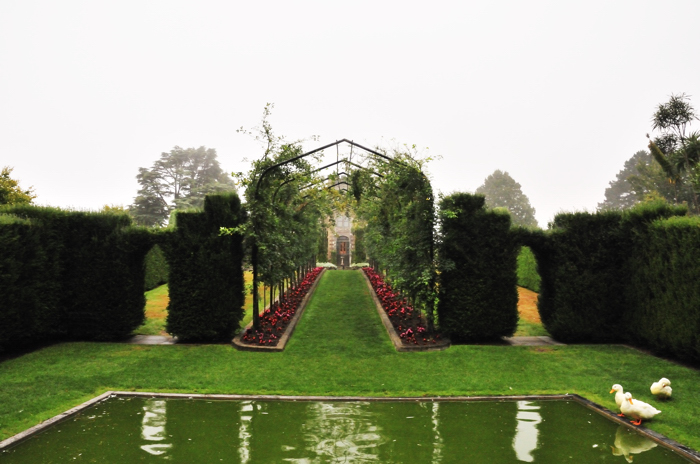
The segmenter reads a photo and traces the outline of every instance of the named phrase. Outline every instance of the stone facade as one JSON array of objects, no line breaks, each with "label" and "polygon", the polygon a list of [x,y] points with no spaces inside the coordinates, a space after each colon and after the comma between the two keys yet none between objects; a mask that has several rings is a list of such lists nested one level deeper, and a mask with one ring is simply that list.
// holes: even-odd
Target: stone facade
[{"label": "stone facade", "polygon": [[330,225],[328,232],[328,260],[331,261],[334,252],[337,259],[332,263],[337,265],[339,269],[343,268],[347,268],[353,263],[352,256],[355,244],[354,237],[352,230],[352,217],[339,214],[335,216],[335,226]]}]

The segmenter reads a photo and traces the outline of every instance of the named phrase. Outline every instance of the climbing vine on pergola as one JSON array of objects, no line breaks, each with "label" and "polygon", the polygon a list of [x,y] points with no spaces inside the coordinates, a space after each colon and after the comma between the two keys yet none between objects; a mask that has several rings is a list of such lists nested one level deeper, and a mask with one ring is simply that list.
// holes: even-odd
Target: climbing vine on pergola
[{"label": "climbing vine on pergola", "polygon": [[[244,188],[249,221],[234,230],[222,229],[223,233],[243,233],[249,246],[253,277],[253,327],[259,329],[259,285],[262,281],[272,288],[278,286],[281,295],[284,291],[284,282],[296,283],[313,263],[326,218],[335,210],[353,209],[358,220],[365,224],[365,247],[374,265],[385,272],[394,287],[402,292],[416,309],[425,311],[431,331],[435,302],[435,272],[433,236],[434,214],[433,194],[429,181],[422,171],[424,161],[417,160],[408,153],[395,152],[393,156],[362,146],[346,138],[304,153],[298,144],[281,144],[276,150],[268,150],[263,158],[254,162],[248,174],[238,174],[239,181]],[[349,156],[336,156],[336,161],[317,167],[325,150],[347,143],[351,150]]]}]

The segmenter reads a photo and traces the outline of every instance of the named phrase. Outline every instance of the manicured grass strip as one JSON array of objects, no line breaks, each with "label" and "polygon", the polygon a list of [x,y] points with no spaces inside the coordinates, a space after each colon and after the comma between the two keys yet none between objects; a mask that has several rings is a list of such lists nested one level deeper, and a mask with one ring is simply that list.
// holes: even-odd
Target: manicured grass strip
[{"label": "manicured grass strip", "polygon": [[[322,280],[286,350],[281,353],[240,352],[228,345],[144,346],[101,343],[69,343],[57,345],[0,363],[0,440],[8,437],[108,390],[248,394],[389,396],[511,395],[576,393],[611,409],[615,408],[613,395],[608,394],[612,384],[619,383],[638,398],[653,404],[664,412],[653,421],[643,423],[648,427],[694,449],[700,449],[700,372],[621,346],[602,345],[592,346],[577,345],[538,347],[487,346],[453,346],[446,351],[418,353],[399,353],[394,350],[382,328],[359,272],[355,283],[354,271],[330,271]],[[651,398],[648,387],[662,376],[673,381],[674,395],[673,400],[663,403]]]},{"label": "manicured grass strip", "polygon": [[549,332],[547,331],[541,323],[534,323],[527,320],[521,317],[518,322],[517,328],[514,336],[518,337],[525,336],[550,336]]},{"label": "manicured grass strip", "polygon": [[165,323],[167,316],[167,307],[169,302],[168,289],[168,285],[164,284],[149,291],[145,292],[146,299],[145,314],[146,319],[143,324],[133,331],[134,334],[147,335],[168,335],[165,331]]},{"label": "manicured grass strip", "polygon": [[315,357],[331,351],[341,351],[351,356],[374,356],[380,353],[391,353],[394,349],[377,313],[367,285],[360,271],[327,271],[323,275],[289,344],[287,349]]},{"label": "manicured grass strip", "polygon": [[[165,284],[149,291],[145,292],[146,300],[145,314],[146,318],[144,324],[135,329],[133,333],[143,335],[168,335],[165,331],[165,321],[167,317],[167,306],[169,301],[168,290],[168,285]],[[252,294],[247,291],[244,306],[244,317],[241,323],[241,327],[245,327],[252,319],[252,311],[253,301]],[[252,272],[244,272],[245,286],[252,285]]]}]

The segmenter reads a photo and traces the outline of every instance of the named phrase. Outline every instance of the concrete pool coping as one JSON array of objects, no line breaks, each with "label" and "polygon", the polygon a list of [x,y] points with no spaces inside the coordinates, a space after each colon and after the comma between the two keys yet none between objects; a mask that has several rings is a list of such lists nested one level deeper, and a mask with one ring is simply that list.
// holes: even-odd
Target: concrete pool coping
[{"label": "concrete pool coping", "polygon": [[620,417],[612,411],[577,394],[529,395],[485,396],[445,396],[423,397],[370,397],[348,396],[304,396],[205,394],[167,393],[115,391],[109,391],[0,442],[0,451],[20,443],[59,423],[69,419],[80,412],[93,406],[100,402],[112,397],[135,398],[194,399],[227,400],[309,401],[347,402],[351,401],[374,402],[448,402],[493,401],[499,402],[518,401],[532,401],[563,400],[574,401],[606,417],[616,423],[635,431],[694,463],[700,463],[700,452],[679,443],[643,426],[634,426],[626,419]]}]

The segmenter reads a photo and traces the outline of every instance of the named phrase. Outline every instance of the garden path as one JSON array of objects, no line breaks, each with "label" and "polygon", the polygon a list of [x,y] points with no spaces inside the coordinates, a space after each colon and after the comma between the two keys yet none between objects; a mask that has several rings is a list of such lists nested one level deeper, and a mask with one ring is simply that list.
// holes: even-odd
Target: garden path
[{"label": "garden path", "polygon": [[[344,271],[329,272],[332,276],[323,286],[329,285],[333,289],[331,300],[321,303],[328,307],[332,306],[339,310],[337,314],[318,326],[325,334],[329,330],[328,325],[334,321],[341,322],[340,329],[345,338],[354,327],[341,326],[346,320],[343,309],[359,303],[363,306],[371,307],[373,305],[369,291],[363,281],[359,283],[362,278],[360,272]],[[532,322],[540,322],[536,307],[537,294],[519,287],[519,310],[522,317]],[[528,337],[512,337],[503,339],[505,344],[516,346],[535,346],[562,345],[548,336],[530,336]],[[125,341],[130,344],[151,345],[168,345],[177,343],[173,337],[165,335],[137,335]],[[368,328],[363,324],[358,329],[356,336],[361,339]],[[322,334],[316,334],[313,336],[328,338]],[[324,317],[328,317],[327,310],[323,310]],[[301,320],[315,317],[313,316],[306,316]]]}]

